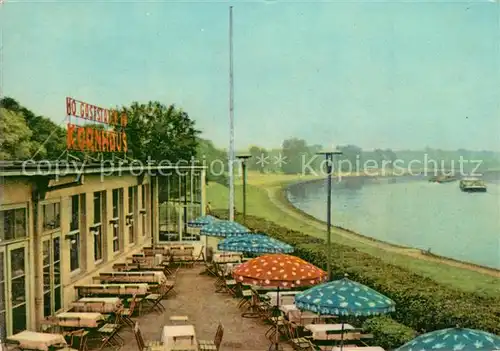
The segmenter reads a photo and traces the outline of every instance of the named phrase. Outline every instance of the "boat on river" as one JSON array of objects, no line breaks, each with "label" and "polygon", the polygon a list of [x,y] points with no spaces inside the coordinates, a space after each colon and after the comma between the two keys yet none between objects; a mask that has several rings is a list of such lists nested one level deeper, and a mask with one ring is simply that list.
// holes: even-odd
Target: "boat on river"
[{"label": "boat on river", "polygon": [[449,175],[440,175],[438,176],[430,177],[429,182],[442,183],[446,183],[456,181],[457,179],[456,177]]},{"label": "boat on river", "polygon": [[460,181],[459,186],[462,191],[465,192],[485,192],[487,191],[487,187],[484,181],[480,179],[476,178],[465,178],[461,180]]}]

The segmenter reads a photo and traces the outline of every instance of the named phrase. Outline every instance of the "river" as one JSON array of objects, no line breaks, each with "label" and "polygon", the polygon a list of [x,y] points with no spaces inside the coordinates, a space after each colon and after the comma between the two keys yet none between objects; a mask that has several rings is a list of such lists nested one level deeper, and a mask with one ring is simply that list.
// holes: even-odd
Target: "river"
[{"label": "river", "polygon": [[[332,224],[390,243],[426,250],[430,249],[435,254],[463,261],[500,269],[500,181],[496,175],[487,179],[488,193],[466,193],[459,191],[458,182],[452,182],[443,184],[429,183],[424,177],[397,177],[394,183],[387,178],[352,178],[334,181],[332,196]],[[288,190],[288,199],[299,209],[321,220],[326,221],[326,182],[320,181],[293,185]]]}]

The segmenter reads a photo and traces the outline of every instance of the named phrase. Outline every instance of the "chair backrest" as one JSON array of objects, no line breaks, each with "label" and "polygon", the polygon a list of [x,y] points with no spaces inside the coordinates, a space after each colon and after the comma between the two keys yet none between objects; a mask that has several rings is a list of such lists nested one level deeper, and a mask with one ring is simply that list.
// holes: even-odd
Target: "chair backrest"
[{"label": "chair backrest", "polygon": [[134,333],[138,347],[139,351],[143,351],[145,347],[145,343],[140,330],[138,322],[136,322],[134,328]]},{"label": "chair backrest", "polygon": [[214,343],[218,351],[222,342],[223,335],[224,333],[224,328],[220,321],[219,323],[216,334],[214,339]]},{"label": "chair backrest", "polygon": [[133,313],[136,305],[137,295],[138,294],[134,294],[132,298],[132,300],[129,307],[129,315],[130,317]]},{"label": "chair backrest", "polygon": [[172,273],[171,277],[174,282],[176,281],[177,275],[179,271],[180,267],[177,267],[175,271]]}]

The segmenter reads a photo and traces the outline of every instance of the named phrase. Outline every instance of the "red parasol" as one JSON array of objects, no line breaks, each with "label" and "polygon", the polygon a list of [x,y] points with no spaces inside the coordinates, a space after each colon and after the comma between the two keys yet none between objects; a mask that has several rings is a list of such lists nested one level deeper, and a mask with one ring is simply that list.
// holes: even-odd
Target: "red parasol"
[{"label": "red parasol", "polygon": [[[292,288],[319,284],[327,279],[327,273],[319,268],[297,257],[284,254],[269,254],[260,256],[241,264],[234,270],[233,275],[235,280],[240,283],[265,287],[277,287],[277,304],[279,308],[279,288]],[[276,330],[274,348],[276,351],[280,348],[278,346],[279,340],[278,325],[276,322]]]},{"label": "red parasol", "polygon": [[234,271],[233,275],[236,281],[244,284],[287,288],[291,288],[303,286],[310,286],[318,284],[326,280],[328,274],[319,268],[297,257],[283,254],[270,254],[260,256],[239,265]]}]

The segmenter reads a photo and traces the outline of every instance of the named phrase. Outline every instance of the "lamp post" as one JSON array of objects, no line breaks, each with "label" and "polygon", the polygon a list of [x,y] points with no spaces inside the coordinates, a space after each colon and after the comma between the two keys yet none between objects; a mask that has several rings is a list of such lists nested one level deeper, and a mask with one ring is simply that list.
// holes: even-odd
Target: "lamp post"
[{"label": "lamp post", "polygon": [[339,149],[329,150],[316,153],[320,155],[325,155],[327,167],[327,267],[328,279],[331,280],[331,217],[331,205],[332,171],[332,167],[333,159],[334,155],[339,155],[343,153],[337,150]]},{"label": "lamp post", "polygon": [[252,156],[248,154],[243,154],[241,155],[236,156],[241,162],[242,166],[243,180],[243,220],[245,224],[246,222],[246,160]]}]

